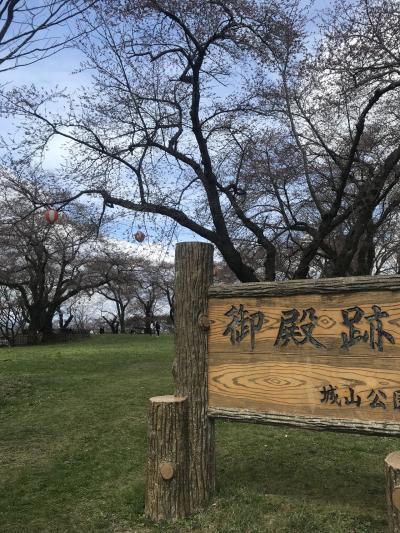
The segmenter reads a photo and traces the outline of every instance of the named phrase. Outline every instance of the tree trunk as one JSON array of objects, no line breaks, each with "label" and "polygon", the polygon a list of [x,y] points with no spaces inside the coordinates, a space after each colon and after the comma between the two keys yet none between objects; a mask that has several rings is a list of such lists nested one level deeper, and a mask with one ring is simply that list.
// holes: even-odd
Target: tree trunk
[{"label": "tree trunk", "polygon": [[275,281],[276,277],[276,251],[275,247],[271,245],[267,251],[266,256],[264,260],[264,281]]},{"label": "tree trunk", "polygon": [[366,225],[366,230],[360,239],[356,255],[353,260],[354,266],[352,263],[352,275],[362,276],[363,275],[371,275],[373,267],[375,255],[374,234],[375,232],[372,220]]},{"label": "tree trunk", "polygon": [[242,283],[251,282],[256,282],[260,281],[255,273],[254,269],[250,266],[245,263],[244,262],[240,254],[234,247],[232,243],[229,238],[229,242],[227,244],[221,243],[218,247],[221,254],[229,267],[232,271]]},{"label": "tree trunk", "polygon": [[208,296],[208,289],[212,282],[213,268],[213,246],[205,243],[180,243],[176,246],[175,301],[175,327],[176,355],[173,368],[173,372],[177,396],[188,396],[189,404],[189,473],[190,495],[190,512],[196,512],[202,508],[214,490],[215,474],[214,423],[207,415],[208,403],[208,356],[207,331],[199,324],[199,317],[207,314]]},{"label": "tree trunk", "polygon": [[30,339],[29,342],[35,344],[42,342],[45,342],[51,339],[53,331],[52,324],[53,317],[54,313],[49,313],[49,311],[43,310],[45,305],[34,305],[29,310],[29,335]]},{"label": "tree trunk", "polygon": [[309,274],[310,265],[312,261],[315,257],[319,247],[321,240],[315,238],[306,248],[303,252],[298,266],[294,274],[293,279],[306,279]]},{"label": "tree trunk", "polygon": [[167,288],[166,293],[169,306],[169,316],[171,320],[172,324],[174,324],[175,318],[174,319],[175,313],[175,311],[174,294],[171,294],[171,292],[169,288]]},{"label": "tree trunk", "polygon": [[126,333],[125,318],[125,311],[121,309],[120,312],[119,316],[120,332],[121,334],[125,334]]},{"label": "tree trunk", "polygon": [[386,488],[386,492],[388,512],[389,528],[389,533],[400,533],[400,452],[393,452],[387,456],[385,460]]},{"label": "tree trunk", "polygon": [[64,323],[63,329],[67,330],[74,317],[74,315],[70,315],[66,321]]},{"label": "tree trunk", "polygon": [[144,333],[147,334],[151,335],[152,334],[151,325],[153,317],[152,314],[152,306],[147,306],[146,304],[145,309],[145,324]]},{"label": "tree trunk", "polygon": [[48,315],[45,319],[43,326],[41,330],[42,336],[42,342],[48,342],[52,340],[53,335],[53,331],[52,320],[53,316],[49,317]]},{"label": "tree trunk", "polygon": [[60,308],[56,310],[58,311],[57,312],[59,317],[59,326],[60,330],[63,329],[64,325],[64,321],[63,316],[64,316],[62,310]]},{"label": "tree trunk", "polygon": [[186,397],[166,396],[150,398],[149,415],[148,414],[149,425],[148,457],[147,472],[147,484],[145,508],[146,515],[151,519],[157,522],[164,520],[174,520],[185,517],[189,512],[189,496],[190,490],[188,472],[188,402]]}]

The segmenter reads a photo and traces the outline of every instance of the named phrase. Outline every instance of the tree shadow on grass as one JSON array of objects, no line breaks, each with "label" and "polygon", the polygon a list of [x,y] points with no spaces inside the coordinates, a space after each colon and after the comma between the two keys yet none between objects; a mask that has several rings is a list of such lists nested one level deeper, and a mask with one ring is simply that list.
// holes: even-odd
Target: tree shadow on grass
[{"label": "tree shadow on grass", "polygon": [[245,487],[251,492],[324,501],[345,506],[352,506],[359,509],[374,510],[385,513],[385,498],[384,461],[386,454],[400,447],[400,441],[394,438],[353,435],[326,432],[322,433],[303,430],[218,422],[217,427],[217,482],[221,496],[231,495],[240,487]]}]

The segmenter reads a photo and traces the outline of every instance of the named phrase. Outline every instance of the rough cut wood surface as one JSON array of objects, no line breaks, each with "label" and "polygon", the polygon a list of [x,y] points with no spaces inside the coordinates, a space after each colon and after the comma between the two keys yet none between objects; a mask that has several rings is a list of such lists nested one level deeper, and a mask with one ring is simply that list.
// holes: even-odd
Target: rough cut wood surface
[{"label": "rough cut wood surface", "polygon": [[208,357],[207,330],[202,327],[199,321],[199,317],[207,314],[208,301],[207,294],[212,281],[213,269],[213,246],[205,243],[179,243],[176,248],[175,265],[175,337],[176,355],[174,363],[173,372],[177,395],[187,396],[189,401],[189,476],[191,513],[202,509],[214,490],[215,476],[214,421],[207,416],[208,393],[207,395]]},{"label": "rough cut wood surface", "polygon": [[253,423],[260,424],[285,426],[320,431],[331,431],[347,433],[353,433],[380,436],[399,436],[399,425],[395,423],[385,422],[380,422],[374,423],[357,420],[351,420],[336,418],[331,419],[315,417],[295,415],[288,415],[277,413],[266,413],[234,408],[230,409],[209,407],[208,412],[210,418],[217,419],[222,419],[233,422]]},{"label": "rough cut wood surface", "polygon": [[400,533],[400,513],[398,495],[400,484],[400,452],[393,452],[386,457],[385,462],[386,488],[386,494],[388,511],[389,531],[391,533]]},{"label": "rough cut wood surface", "polygon": [[283,296],[309,294],[328,294],[340,292],[358,292],[372,289],[380,291],[400,290],[400,276],[361,276],[359,277],[350,277],[328,278],[309,280],[294,280],[286,281],[237,284],[217,284],[210,287],[209,292],[210,298],[247,297]]},{"label": "rough cut wood surface", "polygon": [[148,417],[149,426],[147,477],[147,485],[145,507],[146,516],[157,522],[164,520],[175,520],[187,516],[190,510],[189,494],[188,435],[188,398],[168,395],[151,398],[150,401]]},{"label": "rough cut wood surface", "polygon": [[[358,287],[362,287],[364,292],[337,292],[344,282],[354,289],[354,281],[338,280],[334,291],[324,292],[327,280],[318,280],[320,292],[288,295],[272,296],[280,284],[261,284],[260,296],[255,291],[255,284],[243,284],[235,289],[235,296],[227,297],[230,290],[219,286],[225,297],[216,297],[215,286],[209,293],[214,295],[209,301],[209,406],[212,411],[238,409],[256,413],[307,417],[311,419],[331,419],[336,428],[335,419],[354,428],[354,422],[370,423],[374,431],[382,429],[384,433],[387,421],[400,429],[400,276],[385,280],[386,289],[382,290],[381,278],[356,278]],[[286,344],[279,336],[282,313],[296,308],[302,316],[304,310],[314,308],[316,319],[312,334],[320,346],[309,343],[297,344],[291,339]],[[253,344],[249,333],[240,341],[231,342],[231,331],[227,330],[233,315],[225,316],[234,306],[237,310],[241,304],[250,315],[261,311],[264,315],[261,330],[255,331]],[[355,324],[359,337],[367,333],[368,339],[356,342],[347,348],[343,347],[342,333],[350,336],[349,327],[344,324],[342,311],[356,306],[364,311],[364,317]],[[381,318],[382,327],[388,336],[382,336],[382,352],[375,343],[373,350],[370,341],[370,323],[366,317],[373,316],[373,305],[389,315]],[[304,289],[317,282],[296,282],[291,285]],[[307,315],[298,325],[311,323]],[[304,332],[298,328],[299,340],[304,339]],[[379,291],[371,280],[378,281]],[[388,290],[394,287],[396,281],[399,290]],[[266,285],[271,295],[266,297]],[[375,330],[375,342],[379,333]],[[254,298],[248,297],[252,290]]]}]

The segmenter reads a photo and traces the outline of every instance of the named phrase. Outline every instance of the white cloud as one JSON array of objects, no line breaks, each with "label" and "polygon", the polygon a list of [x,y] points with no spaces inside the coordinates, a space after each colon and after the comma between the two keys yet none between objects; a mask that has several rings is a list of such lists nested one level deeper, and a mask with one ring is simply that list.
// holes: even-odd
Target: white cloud
[{"label": "white cloud", "polygon": [[174,262],[174,247],[172,244],[168,246],[164,246],[160,244],[148,242],[138,243],[131,242],[123,239],[119,239],[111,237],[106,237],[106,242],[116,250],[120,250],[122,252],[130,252],[141,258],[150,260],[155,263],[165,261]]}]

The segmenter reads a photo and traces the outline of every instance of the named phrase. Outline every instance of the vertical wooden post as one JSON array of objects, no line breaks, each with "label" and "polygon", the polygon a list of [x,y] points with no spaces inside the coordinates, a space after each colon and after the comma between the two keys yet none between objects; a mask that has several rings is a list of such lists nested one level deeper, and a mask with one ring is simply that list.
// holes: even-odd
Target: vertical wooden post
[{"label": "vertical wooden post", "polygon": [[164,520],[175,520],[187,516],[190,511],[189,499],[188,454],[188,402],[186,397],[164,396],[150,398],[149,415],[149,430],[147,476],[147,485],[145,507],[146,516],[157,522]]},{"label": "vertical wooden post", "polygon": [[388,511],[389,529],[389,533],[400,533],[400,452],[393,452],[386,457],[385,462],[386,488],[386,492]]},{"label": "vertical wooden post", "polygon": [[177,396],[188,396],[189,464],[190,511],[195,512],[202,509],[214,490],[215,484],[215,459],[214,422],[207,417],[208,399],[208,368],[207,325],[208,289],[212,282],[213,272],[213,246],[206,243],[179,243],[176,248],[175,261],[175,332],[176,355],[173,368],[173,372]]}]

